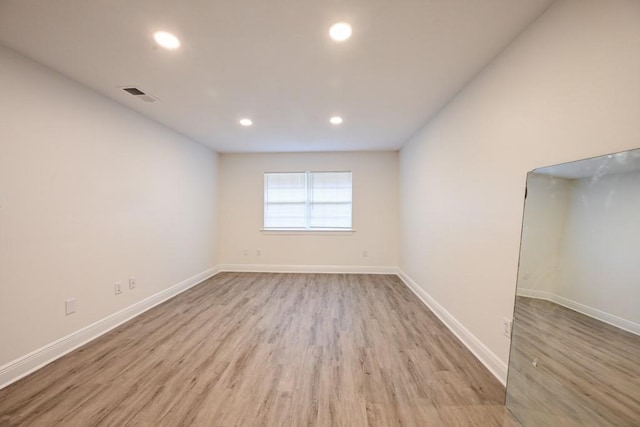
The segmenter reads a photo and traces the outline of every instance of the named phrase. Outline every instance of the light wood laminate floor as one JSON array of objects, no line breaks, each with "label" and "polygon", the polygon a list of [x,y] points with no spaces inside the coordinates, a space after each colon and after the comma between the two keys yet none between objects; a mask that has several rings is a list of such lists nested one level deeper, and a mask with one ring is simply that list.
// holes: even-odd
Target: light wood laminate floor
[{"label": "light wood laminate floor", "polygon": [[569,309],[548,301],[517,296],[509,373],[507,405],[525,426],[591,426],[640,427],[640,337]]},{"label": "light wood laminate floor", "polygon": [[396,276],[384,275],[223,273],[159,306],[12,385],[0,391],[0,425],[61,426],[387,426],[505,426],[517,425],[503,405],[505,389],[403,284]]}]

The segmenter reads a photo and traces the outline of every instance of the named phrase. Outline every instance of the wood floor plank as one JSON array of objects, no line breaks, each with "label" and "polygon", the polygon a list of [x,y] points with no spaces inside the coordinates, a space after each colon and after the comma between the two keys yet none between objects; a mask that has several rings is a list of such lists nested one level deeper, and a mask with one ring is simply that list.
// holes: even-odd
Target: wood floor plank
[{"label": "wood floor plank", "polygon": [[503,406],[504,388],[410,291],[395,275],[223,273],[155,308],[25,378],[0,391],[0,425],[69,426],[388,426],[461,425],[506,426],[517,425]]}]

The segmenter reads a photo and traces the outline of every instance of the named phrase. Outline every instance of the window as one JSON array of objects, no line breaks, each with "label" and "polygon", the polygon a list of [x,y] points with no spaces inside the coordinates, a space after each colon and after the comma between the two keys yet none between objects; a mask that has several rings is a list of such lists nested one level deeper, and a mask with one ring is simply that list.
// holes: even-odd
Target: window
[{"label": "window", "polygon": [[293,173],[264,173],[264,229],[292,229],[311,230],[344,229],[350,230],[352,226],[352,172],[295,172]]}]

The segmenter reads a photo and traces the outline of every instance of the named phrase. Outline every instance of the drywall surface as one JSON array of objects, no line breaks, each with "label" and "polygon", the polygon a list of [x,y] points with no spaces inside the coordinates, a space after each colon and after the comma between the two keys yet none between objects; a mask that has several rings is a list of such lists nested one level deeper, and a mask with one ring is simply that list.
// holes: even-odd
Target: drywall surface
[{"label": "drywall surface", "polygon": [[574,190],[571,196],[566,227],[561,244],[561,264],[556,287],[552,293],[577,303],[637,324],[640,324],[640,287],[637,282],[640,275],[640,258],[638,250],[640,239],[640,173],[636,172],[576,180]]},{"label": "drywall surface", "polygon": [[551,292],[555,289],[557,276],[560,266],[560,254],[561,242],[564,234],[570,197],[572,193],[572,180],[531,173],[527,180],[527,193],[522,230],[518,275],[518,290],[525,289],[529,291],[538,291],[543,293]]},{"label": "drywall surface", "polygon": [[640,143],[640,54],[640,2],[633,0],[568,0],[557,2],[522,34],[404,147],[400,155],[400,268],[443,307],[502,362],[505,375],[510,341],[502,334],[502,318],[512,316],[515,290],[526,172],[535,168],[637,147]]},{"label": "drywall surface", "polygon": [[[216,265],[217,154],[5,48],[0,48],[0,212],[0,366],[76,331]],[[65,299],[76,298],[76,314],[65,316]],[[122,295],[114,295],[114,283],[122,280]],[[137,278],[136,289],[128,289],[128,280],[132,275]]]},{"label": "drywall surface", "polygon": [[[398,189],[398,152],[343,152],[338,153],[229,154],[220,154],[220,190],[221,194],[220,233],[221,265],[297,266],[336,266],[397,267]],[[354,233],[267,233],[260,231],[263,227],[264,172],[297,172],[301,171],[352,171],[353,217]]]}]

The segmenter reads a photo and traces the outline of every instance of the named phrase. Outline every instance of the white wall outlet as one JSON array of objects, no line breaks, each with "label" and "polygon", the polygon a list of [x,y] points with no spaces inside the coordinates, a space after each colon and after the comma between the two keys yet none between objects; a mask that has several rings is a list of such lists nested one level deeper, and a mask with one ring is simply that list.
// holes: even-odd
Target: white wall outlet
[{"label": "white wall outlet", "polygon": [[130,277],[129,280],[129,289],[135,289],[136,287],[136,278],[134,277]]},{"label": "white wall outlet", "polygon": [[260,249],[257,249],[256,251],[256,255],[259,256],[261,256],[261,252]]},{"label": "white wall outlet", "polygon": [[364,250],[362,253],[362,257],[366,257],[364,258],[368,257],[368,251]]},{"label": "white wall outlet", "polygon": [[511,320],[507,318],[503,318],[503,334],[505,337],[510,339],[511,337],[512,322]]},{"label": "white wall outlet", "polygon": [[67,299],[65,302],[65,314],[68,315],[72,314],[76,312],[76,299],[74,298],[70,298],[72,299]]},{"label": "white wall outlet", "polygon": [[244,256],[248,256],[248,251],[247,249],[243,249],[243,254]]},{"label": "white wall outlet", "polygon": [[115,283],[114,287],[114,291],[115,295],[121,294],[122,292],[122,282],[119,281]]}]

